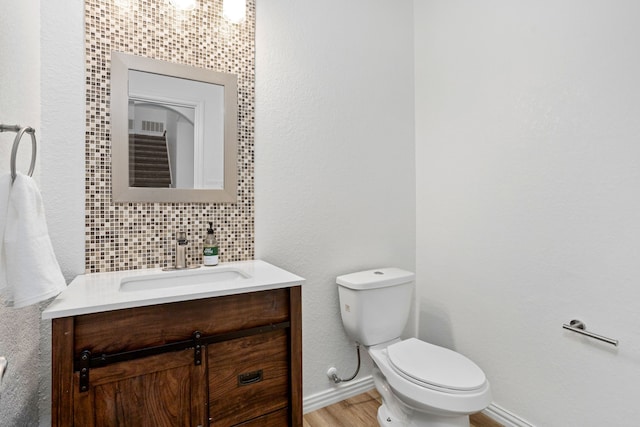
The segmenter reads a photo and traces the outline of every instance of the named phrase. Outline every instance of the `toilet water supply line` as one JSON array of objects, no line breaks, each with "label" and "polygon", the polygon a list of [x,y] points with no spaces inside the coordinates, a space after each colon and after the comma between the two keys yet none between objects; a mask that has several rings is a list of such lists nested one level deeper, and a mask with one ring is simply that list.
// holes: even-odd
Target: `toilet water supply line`
[{"label": "toilet water supply line", "polygon": [[357,367],[355,373],[350,377],[346,379],[343,379],[337,376],[337,370],[335,367],[331,367],[327,372],[327,376],[336,384],[343,382],[347,382],[352,380],[356,377],[359,372],[361,364],[360,348],[360,344],[356,342],[357,362]]}]

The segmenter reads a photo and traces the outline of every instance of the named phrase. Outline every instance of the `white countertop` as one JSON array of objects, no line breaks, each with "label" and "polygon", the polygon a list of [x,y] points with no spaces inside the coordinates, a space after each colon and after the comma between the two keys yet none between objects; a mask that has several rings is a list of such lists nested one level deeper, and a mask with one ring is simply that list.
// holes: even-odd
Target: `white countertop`
[{"label": "white countertop", "polygon": [[[305,279],[261,260],[253,260],[231,263],[222,263],[214,267],[201,267],[197,269],[164,271],[160,268],[131,270],[114,272],[86,274],[77,276],[62,293],[60,293],[42,313],[42,319],[51,319],[128,308],[221,296],[296,286],[304,283]],[[153,289],[135,290],[121,290],[121,280],[129,281],[150,278],[171,278],[175,276],[185,277],[206,274],[216,271],[241,271],[250,276],[230,279],[223,279],[210,283],[191,284]]]}]

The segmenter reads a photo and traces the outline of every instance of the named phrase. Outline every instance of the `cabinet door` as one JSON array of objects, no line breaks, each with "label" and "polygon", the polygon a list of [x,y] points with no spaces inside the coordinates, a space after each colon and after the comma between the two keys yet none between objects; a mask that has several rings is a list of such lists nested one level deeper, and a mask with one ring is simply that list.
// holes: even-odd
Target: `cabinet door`
[{"label": "cabinet door", "polygon": [[188,349],[114,364],[90,370],[89,391],[80,393],[78,385],[79,373],[74,373],[74,425],[83,427],[120,426],[161,427],[204,426],[208,424],[207,405],[206,363],[196,366],[194,362],[194,349]]}]

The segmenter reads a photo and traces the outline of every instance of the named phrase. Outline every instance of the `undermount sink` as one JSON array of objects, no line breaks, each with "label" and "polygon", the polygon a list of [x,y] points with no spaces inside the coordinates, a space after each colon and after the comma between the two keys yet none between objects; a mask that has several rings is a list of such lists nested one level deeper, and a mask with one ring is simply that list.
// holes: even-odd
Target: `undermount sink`
[{"label": "undermount sink", "polygon": [[262,260],[245,260],[247,261],[224,262],[214,267],[203,267],[192,269],[165,271],[160,268],[123,270],[119,271],[83,274],[76,277],[59,296],[54,299],[42,313],[42,319],[50,319],[161,304],[243,294],[298,286],[304,283],[305,279]]},{"label": "undermount sink", "polygon": [[203,285],[212,285],[220,283],[228,283],[251,278],[251,275],[242,269],[234,267],[218,267],[216,268],[211,268],[177,270],[145,275],[128,276],[121,279],[120,286],[120,291],[139,291],[181,287]]}]

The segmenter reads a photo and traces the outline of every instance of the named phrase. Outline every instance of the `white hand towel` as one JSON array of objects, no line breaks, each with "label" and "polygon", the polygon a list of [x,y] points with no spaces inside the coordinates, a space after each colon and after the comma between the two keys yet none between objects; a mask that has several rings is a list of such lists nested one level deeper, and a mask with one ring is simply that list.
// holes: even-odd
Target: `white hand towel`
[{"label": "white hand towel", "polygon": [[4,245],[6,265],[7,288],[4,293],[5,299],[5,304],[17,307],[22,307],[45,300],[56,295],[66,288],[66,283],[59,266],[49,237],[41,195],[34,180],[22,174],[18,173],[10,191],[4,239]]},{"label": "white hand towel", "polygon": [[10,174],[5,174],[0,176],[0,292],[7,287],[6,270],[6,261],[4,253],[4,237],[8,207],[9,197],[11,186],[11,179]]}]

